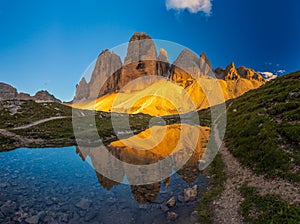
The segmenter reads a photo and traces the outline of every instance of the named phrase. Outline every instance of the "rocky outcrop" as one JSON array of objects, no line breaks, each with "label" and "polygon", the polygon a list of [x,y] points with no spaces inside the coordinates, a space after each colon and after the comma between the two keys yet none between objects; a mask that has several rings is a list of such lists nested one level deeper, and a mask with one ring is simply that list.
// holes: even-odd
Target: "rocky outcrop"
[{"label": "rocky outcrop", "polygon": [[220,79],[229,80],[237,80],[241,78],[247,79],[253,81],[251,80],[256,80],[263,83],[265,82],[265,80],[260,73],[254,71],[253,69],[247,68],[244,66],[240,66],[240,67],[236,69],[234,64],[232,61],[225,69],[221,68],[217,68],[215,71],[216,77]]},{"label": "rocky outcrop", "polygon": [[195,80],[195,79],[199,79],[201,77],[214,77],[214,74],[211,65],[210,60],[206,57],[205,53],[201,53],[200,57],[199,57],[194,53],[187,49],[184,49],[179,55],[175,62],[172,65],[170,73],[171,73],[170,79],[185,88],[192,84]]},{"label": "rocky outcrop", "polygon": [[152,75],[157,75],[157,56],[156,47],[151,37],[142,32],[143,33],[136,33],[131,37],[128,45],[127,54],[124,60],[124,64],[121,70],[120,78],[118,82],[118,89],[121,89],[131,81],[145,76]]},{"label": "rocky outcrop", "polygon": [[76,96],[81,99],[88,99],[89,95],[89,87],[88,83],[87,83],[85,78],[83,77],[79,83],[79,84],[76,85]]},{"label": "rocky outcrop", "polygon": [[157,56],[156,47],[151,37],[147,35],[146,35],[145,31],[140,33],[136,33],[130,38],[127,51],[127,54],[124,61],[124,65],[131,64],[129,63],[141,61],[155,60],[157,60]]},{"label": "rocky outcrop", "polygon": [[240,76],[237,71],[235,67],[234,62],[231,62],[225,69],[225,75],[224,79],[227,81],[228,80],[236,80],[240,78]]},{"label": "rocky outcrop", "polygon": [[170,80],[174,81],[175,82],[184,88],[188,87],[194,81],[194,77],[199,77],[201,73],[200,70],[199,63],[199,59],[194,53],[187,49],[184,49],[179,55],[173,64],[171,68],[170,75]]},{"label": "rocky outcrop", "polygon": [[256,72],[252,69],[244,67],[245,66],[241,66],[237,69],[237,73],[241,76],[239,77],[251,80],[256,80],[262,82],[266,81],[264,79],[260,73]]},{"label": "rocky outcrop", "polygon": [[58,103],[62,102],[56,98],[54,98],[56,97],[48,92],[49,91],[44,90],[40,90],[42,91],[38,91],[32,98],[32,100],[36,101],[37,102],[60,102]]},{"label": "rocky outcrop", "polygon": [[21,100],[32,100],[42,102],[40,101],[47,102],[62,102],[56,98],[52,95],[48,93],[48,92],[44,90],[38,92],[33,96],[28,95],[30,94],[24,93],[18,93],[17,89],[9,85],[4,83],[0,83],[0,100],[10,100],[14,99]]},{"label": "rocky outcrop", "polygon": [[5,83],[0,82],[0,100],[4,100],[13,99],[17,98],[18,94],[17,89]]},{"label": "rocky outcrop", "polygon": [[19,92],[18,99],[23,100],[31,100],[32,98],[30,95],[30,94],[25,93],[21,92],[20,94]]},{"label": "rocky outcrop", "polygon": [[199,66],[201,71],[202,71],[202,75],[209,76],[211,77],[215,75],[212,72],[212,67],[210,61],[204,52],[202,52],[200,56],[200,62]]},{"label": "rocky outcrop", "polygon": [[160,76],[168,77],[169,75],[170,64],[168,58],[167,51],[165,49],[161,48],[160,51],[157,61],[156,66],[156,74]]}]

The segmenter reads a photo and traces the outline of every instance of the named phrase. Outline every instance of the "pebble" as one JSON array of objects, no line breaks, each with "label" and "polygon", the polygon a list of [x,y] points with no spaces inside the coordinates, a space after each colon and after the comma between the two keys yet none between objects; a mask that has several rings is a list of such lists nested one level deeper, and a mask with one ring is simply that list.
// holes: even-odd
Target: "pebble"
[{"label": "pebble", "polygon": [[165,212],[169,211],[168,205],[167,207],[165,204],[161,204],[160,207],[163,212]]},{"label": "pebble", "polygon": [[171,208],[175,207],[176,203],[176,201],[175,197],[171,197],[166,203],[166,205],[170,208]]},{"label": "pebble", "polygon": [[26,222],[30,224],[38,224],[40,217],[37,215],[30,217],[25,219],[25,223]]},{"label": "pebble", "polygon": [[95,218],[97,215],[98,214],[94,211],[91,211],[87,212],[87,213],[84,218],[85,221],[88,222]]},{"label": "pebble", "polygon": [[182,202],[186,201],[185,200],[184,196],[178,195],[178,201]]},{"label": "pebble", "polygon": [[8,216],[16,211],[17,207],[16,203],[13,201],[9,200],[7,201],[0,207],[0,211],[4,214],[2,215]]},{"label": "pebble", "polygon": [[87,199],[82,199],[77,203],[76,202],[75,206],[84,210],[86,210],[90,207],[91,203],[91,201]]},{"label": "pebble", "polygon": [[173,220],[177,219],[178,216],[179,215],[174,212],[168,212],[168,218],[172,220]]},{"label": "pebble", "polygon": [[188,188],[184,189],[184,195],[185,201],[189,201],[194,200],[197,196],[197,187],[198,189],[197,185],[195,185],[191,188]]},{"label": "pebble", "polygon": [[198,211],[193,211],[191,214],[190,219],[192,223],[196,223],[198,221],[199,215]]}]

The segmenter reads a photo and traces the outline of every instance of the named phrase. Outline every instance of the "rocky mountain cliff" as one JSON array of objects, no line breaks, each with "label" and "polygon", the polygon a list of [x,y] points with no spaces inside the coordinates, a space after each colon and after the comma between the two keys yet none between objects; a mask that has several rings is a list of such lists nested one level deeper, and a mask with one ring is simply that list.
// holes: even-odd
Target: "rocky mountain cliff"
[{"label": "rocky mountain cliff", "polygon": [[30,94],[24,93],[18,93],[17,89],[8,84],[0,82],[0,100],[10,100],[14,99],[21,100],[33,100],[37,102],[61,102],[59,99],[55,98],[55,96],[44,90],[39,91],[33,96],[28,95]]},{"label": "rocky mountain cliff", "polygon": [[[103,51],[98,57],[90,82],[83,78],[76,87],[76,95],[73,100],[82,106],[79,107],[91,108],[90,104],[83,106],[86,102],[91,102],[97,99],[97,105],[99,105],[98,110],[111,111],[112,103],[117,94],[131,93],[121,98],[130,104],[130,99],[137,99],[138,95],[142,97],[143,95],[142,91],[156,91],[155,88],[162,89],[171,84],[160,81],[161,86],[155,82],[161,78],[165,78],[182,87],[188,92],[197,105],[202,104],[197,108],[207,107],[208,103],[205,94],[199,85],[196,80],[201,79],[202,84],[211,85],[208,79],[216,78],[220,85],[224,94],[225,100],[237,97],[249,90],[256,88],[265,83],[265,79],[261,75],[261,74],[243,66],[236,68],[233,62],[229,64],[226,68],[218,68],[214,70],[211,65],[210,61],[204,53],[199,56],[187,49],[183,50],[172,64],[168,61],[168,54],[166,50],[160,48],[158,56],[155,42],[145,33],[136,33],[130,38],[127,49],[127,53],[123,63],[118,55],[108,50]],[[158,103],[169,104],[166,102],[162,102],[156,99],[151,98],[151,102],[139,102],[140,105],[158,107],[154,102]],[[146,112],[137,105],[135,112]],[[160,94],[167,94],[162,90],[158,90]],[[123,108],[119,112],[129,112]],[[137,81],[142,77],[144,81]],[[181,92],[177,88],[173,91]],[[126,85],[130,82],[130,88]],[[123,102],[123,106],[127,103]],[[130,111],[131,114],[135,111]]]},{"label": "rocky mountain cliff", "polygon": [[144,76],[152,75],[167,76],[170,68],[167,53],[164,49],[160,49],[160,52],[158,56],[156,47],[151,37],[142,32],[143,33],[135,33],[130,39],[128,45],[127,54],[124,60],[124,64],[122,64],[120,57],[113,53],[107,50],[103,51],[98,57],[96,64],[89,83],[87,83],[84,77],[76,87],[76,93],[75,100],[93,100],[104,95],[118,91],[131,81]]},{"label": "rocky mountain cliff", "polygon": [[205,76],[210,77],[217,76],[215,77],[226,81],[233,80],[238,80],[242,78],[250,80],[256,80],[262,84],[265,82],[261,74],[243,66],[236,69],[233,62],[229,64],[226,68],[218,68],[213,70],[210,61],[203,52],[198,58],[197,55],[186,49],[183,50],[173,64],[169,63],[167,51],[161,48],[157,57],[157,50],[154,41],[145,32],[141,33],[136,33],[130,38],[126,55],[123,65],[119,56],[107,50],[103,51],[98,57],[90,82],[87,82],[84,77],[76,87],[76,100],[94,100],[105,95],[117,92],[125,86],[131,81],[144,76],[152,75],[168,77],[180,85],[185,88],[193,82],[193,76],[197,78]]}]

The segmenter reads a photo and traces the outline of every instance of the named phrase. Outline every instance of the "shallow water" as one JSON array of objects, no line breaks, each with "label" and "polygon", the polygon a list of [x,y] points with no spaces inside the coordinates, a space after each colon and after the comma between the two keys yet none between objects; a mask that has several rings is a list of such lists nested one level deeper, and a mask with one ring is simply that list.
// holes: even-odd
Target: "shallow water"
[{"label": "shallow water", "polygon": [[[202,178],[196,164],[192,160],[169,178],[164,181],[152,184],[140,186],[132,186],[123,183],[128,182],[125,175],[122,183],[115,182],[97,173],[87,161],[93,159],[92,155],[87,155],[83,158],[82,154],[75,146],[65,148],[45,148],[35,149],[21,148],[8,152],[0,152],[0,223],[28,222],[35,223],[117,223],[192,223],[191,214],[197,206],[200,195],[194,200],[184,201],[184,189],[197,185],[199,193],[207,188],[207,180]],[[168,208],[165,204],[173,195],[176,200],[176,207]],[[168,219],[168,212],[175,212],[179,217],[175,220]]]}]

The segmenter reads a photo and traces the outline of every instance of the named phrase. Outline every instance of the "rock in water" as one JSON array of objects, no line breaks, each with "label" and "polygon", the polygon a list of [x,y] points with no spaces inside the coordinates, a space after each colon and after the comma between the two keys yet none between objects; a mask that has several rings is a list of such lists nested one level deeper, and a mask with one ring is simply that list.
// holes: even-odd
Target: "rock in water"
[{"label": "rock in water", "polygon": [[25,219],[25,223],[26,222],[30,224],[38,224],[39,223],[39,219],[40,219],[38,215],[36,215]]},{"label": "rock in water", "polygon": [[195,185],[191,188],[188,188],[184,189],[184,195],[185,201],[189,201],[194,200],[197,196],[197,187],[198,189],[197,185]]},{"label": "rock in water", "polygon": [[76,204],[75,205],[75,206],[84,210],[86,210],[90,207],[91,201],[87,199],[82,199]]},{"label": "rock in water", "polygon": [[14,213],[15,212],[17,208],[17,204],[13,201],[9,200],[7,201],[0,207],[0,211],[6,216],[10,216],[9,215]]},{"label": "rock in water", "polygon": [[167,214],[169,219],[173,220],[177,219],[178,215],[177,213],[173,212],[168,212]]},{"label": "rock in water", "polygon": [[171,197],[166,203],[166,205],[170,208],[171,208],[175,207],[176,203],[176,201],[175,197]]}]

